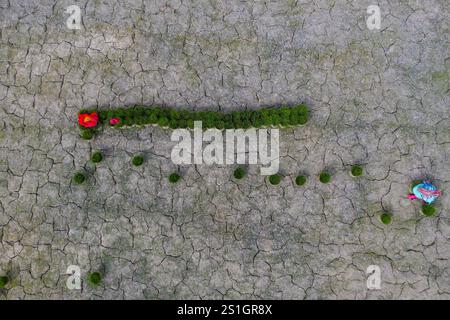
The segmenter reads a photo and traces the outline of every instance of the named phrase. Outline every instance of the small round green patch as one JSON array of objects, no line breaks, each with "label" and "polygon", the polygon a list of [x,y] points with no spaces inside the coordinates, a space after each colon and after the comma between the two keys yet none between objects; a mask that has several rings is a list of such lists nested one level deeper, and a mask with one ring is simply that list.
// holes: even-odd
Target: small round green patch
[{"label": "small round green patch", "polygon": [[391,223],[392,219],[392,218],[391,214],[385,212],[380,215],[380,219],[382,223],[387,225]]},{"label": "small round green patch", "polygon": [[269,182],[273,185],[278,185],[281,181],[281,176],[279,174],[276,174],[269,176]]},{"label": "small round green patch", "polygon": [[320,182],[325,183],[329,183],[331,180],[331,174],[327,172],[323,171],[325,172],[320,173],[319,178]]},{"label": "small round green patch", "polygon": [[174,172],[169,175],[168,179],[170,183],[175,183],[179,181],[181,177],[180,176],[178,173]]},{"label": "small round green patch", "polygon": [[88,275],[88,282],[93,286],[98,286],[101,282],[102,278],[100,273],[98,272],[93,272]]},{"label": "small round green patch", "polygon": [[351,175],[355,177],[361,176],[363,174],[363,170],[362,166],[358,165],[353,165],[351,168]]},{"label": "small round green patch", "polygon": [[1,276],[0,279],[0,288],[4,288],[7,284],[9,282],[9,278],[6,276]]},{"label": "small round green patch", "polygon": [[300,175],[296,177],[295,182],[297,186],[302,186],[307,182],[307,178],[303,175]]},{"label": "small round green patch", "polygon": [[135,166],[139,166],[143,164],[144,160],[144,157],[141,155],[138,155],[134,156],[132,160],[132,164]]},{"label": "small round green patch", "polygon": [[83,130],[81,134],[81,135],[83,139],[88,140],[92,139],[93,135],[93,131],[91,130]]},{"label": "small round green patch", "polygon": [[93,153],[91,157],[91,161],[95,163],[98,163],[102,161],[103,160],[103,156],[101,152],[99,151],[97,151]]},{"label": "small round green patch", "polygon": [[234,178],[239,180],[240,179],[244,178],[245,174],[246,174],[246,170],[242,167],[237,168],[234,172]]},{"label": "small round green patch", "polygon": [[79,172],[78,172],[74,174],[73,178],[73,182],[77,184],[82,184],[86,179],[85,175],[83,173]]},{"label": "small round green patch", "polygon": [[436,209],[433,205],[429,204],[424,204],[422,207],[422,213],[426,216],[433,216],[435,214],[436,210]]}]

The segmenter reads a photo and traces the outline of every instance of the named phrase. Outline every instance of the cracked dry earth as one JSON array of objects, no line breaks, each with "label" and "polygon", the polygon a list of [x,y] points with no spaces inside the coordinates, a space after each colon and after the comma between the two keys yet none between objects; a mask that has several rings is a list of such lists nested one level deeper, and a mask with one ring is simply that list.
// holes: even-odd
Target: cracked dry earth
[{"label": "cracked dry earth", "polygon": [[[0,0],[0,92],[0,273],[9,275],[11,282],[0,293],[1,299],[206,299],[238,298],[261,299],[379,299],[450,298],[449,193],[450,186],[449,7],[448,0],[410,1],[377,1],[382,13],[381,30],[369,31],[366,26],[367,7],[372,1],[238,1],[234,0],[156,1],[64,1]],[[270,187],[255,165],[249,168],[249,176],[239,183],[231,178],[235,166],[175,166],[170,159],[170,130],[153,127],[109,130],[90,141],[81,140],[76,124],[77,112],[84,107],[115,107],[142,104],[182,108],[227,110],[289,104],[306,101],[311,110],[311,119],[307,126],[280,131],[281,173],[286,175],[278,187]],[[410,180],[430,176],[444,192],[437,205],[438,214],[430,219],[420,214],[420,204],[405,199]],[[83,30],[68,30],[66,8],[74,3],[81,7]],[[83,281],[81,290],[66,289],[68,265],[80,265]],[[381,290],[366,289],[366,267],[377,264],[381,270]],[[104,275],[103,284],[94,289],[85,281],[87,273],[99,269]],[[83,168],[90,172],[88,182],[79,187],[70,182],[73,173]],[[348,176],[349,164],[364,163],[365,175],[357,180]],[[325,167],[335,174],[330,185],[321,185],[316,176]],[[91,151],[102,149],[106,159],[96,167],[88,161]],[[296,187],[292,181],[300,171],[310,176],[306,187]],[[179,168],[183,180],[174,186],[167,183],[167,175]],[[386,227],[378,219],[382,209],[393,213],[393,223]],[[134,153],[143,153],[147,161],[139,168],[129,164]]]}]

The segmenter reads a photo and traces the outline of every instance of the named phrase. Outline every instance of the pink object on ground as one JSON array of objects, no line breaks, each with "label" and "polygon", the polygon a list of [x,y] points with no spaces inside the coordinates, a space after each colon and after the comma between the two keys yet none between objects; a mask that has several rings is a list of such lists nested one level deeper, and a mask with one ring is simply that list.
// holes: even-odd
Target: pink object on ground
[{"label": "pink object on ground", "polygon": [[408,199],[413,200],[418,198],[413,194],[408,194]]},{"label": "pink object on ground", "polygon": [[423,194],[423,195],[427,197],[431,197],[432,196],[437,197],[441,195],[441,191],[439,190],[428,190],[424,188],[418,188],[419,192]]},{"label": "pink object on ground", "polygon": [[109,122],[111,126],[118,124],[120,121],[120,119],[118,118],[111,118]]}]

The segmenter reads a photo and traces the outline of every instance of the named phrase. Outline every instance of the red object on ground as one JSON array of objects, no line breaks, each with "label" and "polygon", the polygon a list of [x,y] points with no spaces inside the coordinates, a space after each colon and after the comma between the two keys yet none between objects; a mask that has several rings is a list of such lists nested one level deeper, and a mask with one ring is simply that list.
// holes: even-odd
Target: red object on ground
[{"label": "red object on ground", "polygon": [[413,194],[408,194],[408,199],[413,200],[418,198]]},{"label": "red object on ground", "polygon": [[87,128],[94,127],[97,125],[98,121],[98,114],[95,112],[94,112],[90,114],[79,114],[78,117],[78,121],[79,125],[80,125]]},{"label": "red object on ground", "polygon": [[120,121],[120,119],[118,118],[111,118],[109,122],[111,126],[118,124]]}]

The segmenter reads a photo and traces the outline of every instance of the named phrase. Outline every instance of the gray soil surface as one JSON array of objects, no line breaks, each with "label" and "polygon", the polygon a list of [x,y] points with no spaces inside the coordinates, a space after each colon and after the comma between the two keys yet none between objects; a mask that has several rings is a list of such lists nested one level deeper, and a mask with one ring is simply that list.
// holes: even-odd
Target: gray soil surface
[{"label": "gray soil surface", "polygon": [[[7,273],[11,280],[0,292],[0,299],[323,299],[450,299],[450,222],[449,218],[450,160],[450,8],[447,0],[378,1],[382,14],[381,30],[369,30],[366,25],[368,1],[281,0],[277,1],[198,0],[188,1],[64,1],[0,0],[0,275]],[[77,112],[84,107],[112,107],[159,104],[171,108],[230,110],[296,104],[306,101],[312,113],[307,126],[280,130],[280,171],[284,176],[279,186],[271,186],[255,166],[250,166],[248,176],[240,182],[231,177],[236,166],[177,166],[171,162],[171,130],[154,127],[109,130],[89,141],[81,140],[77,126]],[[406,199],[411,179],[429,177],[445,192],[436,204],[438,211],[434,217],[422,216],[419,202]],[[83,276],[82,290],[69,290],[66,286],[68,265],[79,265]],[[79,4],[83,21],[82,30],[68,30],[66,7]],[[378,265],[381,271],[381,290],[367,290],[367,266]],[[105,275],[102,284],[94,289],[86,282],[87,273],[99,270]],[[75,172],[83,169],[89,173],[87,182],[79,187],[70,181]],[[364,165],[365,175],[357,179],[347,173],[353,162]],[[88,161],[92,151],[103,150],[106,159],[96,166]],[[320,184],[318,174],[325,168],[334,174],[331,184]],[[386,227],[378,218],[383,209],[393,213],[392,223]],[[143,153],[146,162],[138,168],[130,164],[133,154]],[[166,177],[177,169],[183,177],[179,183],[171,186]],[[293,181],[300,172],[310,176],[306,185],[298,188]]]}]

